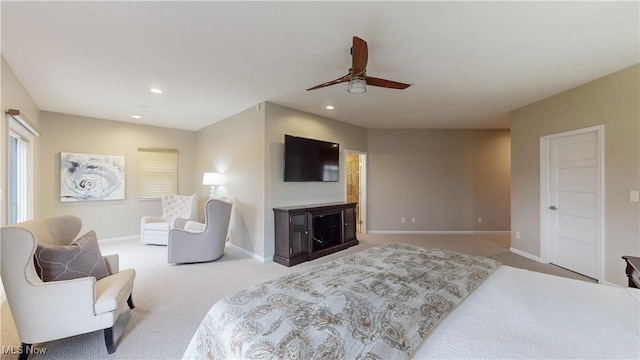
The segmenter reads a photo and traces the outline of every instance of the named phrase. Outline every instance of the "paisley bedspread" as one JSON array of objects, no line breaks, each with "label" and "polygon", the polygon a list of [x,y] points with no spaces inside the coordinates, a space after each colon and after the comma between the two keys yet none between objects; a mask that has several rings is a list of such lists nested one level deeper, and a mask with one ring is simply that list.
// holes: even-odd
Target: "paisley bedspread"
[{"label": "paisley bedspread", "polygon": [[184,359],[228,359],[232,358],[253,359],[406,359],[439,322],[450,311],[487,278],[500,264],[492,259],[471,256],[458,253],[403,244],[387,244],[356,253],[321,265],[249,288],[221,300],[213,306],[200,325],[184,355]]}]

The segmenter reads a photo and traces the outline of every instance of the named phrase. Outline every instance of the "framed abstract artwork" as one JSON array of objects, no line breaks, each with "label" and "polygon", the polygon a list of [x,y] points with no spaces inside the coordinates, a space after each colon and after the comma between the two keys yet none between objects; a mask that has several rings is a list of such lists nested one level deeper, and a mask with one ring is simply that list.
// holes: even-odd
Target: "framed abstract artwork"
[{"label": "framed abstract artwork", "polygon": [[105,155],[61,152],[60,159],[60,202],[111,200],[121,200],[125,199],[125,160],[124,156],[114,155]]}]

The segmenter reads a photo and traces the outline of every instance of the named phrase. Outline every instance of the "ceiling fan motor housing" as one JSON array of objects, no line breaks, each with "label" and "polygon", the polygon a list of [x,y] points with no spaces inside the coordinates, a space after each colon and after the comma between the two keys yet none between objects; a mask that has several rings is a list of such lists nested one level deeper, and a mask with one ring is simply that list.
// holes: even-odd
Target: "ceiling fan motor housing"
[{"label": "ceiling fan motor housing", "polygon": [[352,94],[359,94],[367,92],[366,87],[366,82],[365,78],[361,77],[354,77],[349,81],[348,88],[348,92]]}]

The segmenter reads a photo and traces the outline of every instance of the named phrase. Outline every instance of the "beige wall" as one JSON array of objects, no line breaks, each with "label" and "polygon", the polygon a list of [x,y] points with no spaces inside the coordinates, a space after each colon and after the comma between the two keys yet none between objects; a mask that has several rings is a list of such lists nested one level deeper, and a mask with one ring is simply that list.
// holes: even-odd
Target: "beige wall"
[{"label": "beige wall", "polygon": [[[481,231],[510,231],[510,135],[508,130],[368,130],[368,232]],[[402,217],[406,217],[406,223],[401,222]],[[476,222],[480,216],[483,223]],[[410,222],[414,216],[417,222]]]},{"label": "beige wall", "polygon": [[[233,217],[231,242],[269,262],[273,255],[274,243],[272,207],[344,201],[346,197],[344,150],[371,151],[370,137],[365,129],[269,103],[263,103],[258,111],[255,106],[199,131],[197,141],[196,182],[204,171],[217,171],[225,173],[225,185],[218,189],[218,194],[228,196],[234,199],[236,206]],[[509,231],[509,157],[509,130],[487,130],[479,131],[460,131],[420,131],[423,135],[431,133],[443,147],[453,153],[451,158],[443,163],[457,159],[464,169],[446,165],[450,175],[462,181],[450,191],[465,204],[452,206],[454,217],[459,218],[459,208],[463,205],[471,218],[464,220],[468,227],[454,226],[445,229],[459,231]],[[341,172],[340,181],[335,183],[284,183],[283,178],[283,145],[284,133],[339,143],[341,147]],[[369,199],[379,194],[391,194],[391,206],[403,206],[396,192],[369,190]],[[432,168],[424,167],[424,154],[405,153],[405,157],[415,157],[422,167],[420,171],[430,174]],[[396,131],[383,131],[378,146],[388,142],[388,135]],[[420,136],[417,142],[418,146],[434,143],[428,137]],[[198,193],[203,197],[208,194],[208,187],[197,185]],[[375,166],[370,162],[370,184],[375,178]],[[408,137],[397,137],[397,142],[407,145]],[[432,157],[436,161],[442,158],[439,148]],[[381,166],[380,172],[384,174],[395,170]],[[424,192],[421,184],[416,184],[415,192]],[[441,184],[451,183],[449,178],[441,177]],[[410,194],[403,201],[411,202],[414,195]],[[476,224],[477,217],[483,217],[483,224]],[[443,230],[438,228],[416,228],[420,230]],[[467,188],[462,194],[458,191],[460,186]],[[415,202],[409,206],[421,206]],[[452,142],[460,146],[451,147]],[[408,135],[417,131],[407,131]]]},{"label": "beige wall", "polygon": [[[231,242],[265,261],[271,261],[274,253],[274,240],[273,207],[289,205],[337,201],[343,201],[345,197],[344,172],[344,150],[341,154],[341,181],[334,183],[283,183],[283,141],[285,133],[340,143],[341,149],[366,150],[366,131],[362,128],[269,103],[262,103],[198,131],[197,140],[196,182],[204,171],[215,171],[223,173],[225,184],[218,189],[216,194],[231,197],[234,201],[231,230]],[[197,185],[198,193],[202,196],[208,196],[208,187]]]},{"label": "beige wall", "polygon": [[[158,148],[173,148],[178,150],[178,166],[179,170],[178,187],[179,194],[194,194],[194,173],[196,133],[194,132],[105,120],[42,111],[40,119],[41,123],[41,165],[37,167],[41,185],[39,207],[37,216],[46,216],[58,214],[71,214],[79,216],[83,219],[83,231],[95,230],[99,239],[136,235],[139,234],[140,218],[145,215],[162,215],[161,200],[137,200],[137,147]],[[98,154],[125,155],[125,200],[73,202],[60,202],[60,152],[72,152]]]},{"label": "beige wall", "polygon": [[636,65],[512,112],[511,117],[512,151],[512,230],[521,232],[521,240],[512,235],[512,247],[535,256],[540,256],[540,137],[566,131],[604,124],[605,132],[605,281],[625,285],[624,264],[620,255],[640,255],[639,203],[629,202],[629,191],[640,189],[640,65]]},{"label": "beige wall", "polygon": [[[361,151],[367,151],[367,140],[366,129],[266,102],[266,128],[265,136],[266,140],[265,223],[265,234],[264,253],[266,258],[271,259],[274,252],[274,223],[273,208],[282,206],[311,204],[333,202],[346,200],[345,169],[345,149]],[[340,147],[340,182],[284,182],[284,134],[286,134],[339,143]]]},{"label": "beige wall", "polygon": [[[0,109],[2,109],[2,115],[0,118],[0,226],[7,225],[6,201],[7,187],[6,180],[8,175],[6,171],[7,167],[8,137],[8,123],[4,112],[9,109],[15,109],[20,110],[22,115],[36,128],[39,129],[40,125],[39,109],[31,97],[8,64],[2,55],[0,57]],[[36,216],[39,204],[40,186],[40,180],[36,175],[33,185],[34,187],[33,200]],[[38,138],[34,138],[33,156],[34,166],[36,173],[40,163],[39,154],[40,142]],[[0,278],[0,299],[4,298],[4,289]]]},{"label": "beige wall", "polygon": [[230,242],[260,257],[264,256],[264,192],[265,172],[264,107],[262,103],[259,109],[252,107],[231,117],[215,123],[197,132],[195,175],[196,189],[201,199],[200,206],[200,220],[204,216],[202,211],[204,203],[209,196],[209,186],[202,186],[202,173],[207,172],[219,172],[223,174],[224,184],[217,189],[217,195],[231,197],[234,201],[234,208],[232,213]]},{"label": "beige wall", "polygon": [[[5,225],[7,221],[5,195],[7,191],[6,184],[7,155],[8,123],[4,114],[7,109],[15,109],[20,110],[22,115],[36,128],[40,129],[40,112],[37,106],[19,80],[4,58],[5,57],[1,57],[0,79],[1,81],[1,97],[0,102],[2,110],[2,119],[0,122],[0,189],[2,189],[2,195],[0,198],[0,225]],[[40,192],[40,180],[37,174],[40,162],[39,160],[40,138],[34,138],[34,167],[36,173],[34,179],[34,216],[38,216]]]}]

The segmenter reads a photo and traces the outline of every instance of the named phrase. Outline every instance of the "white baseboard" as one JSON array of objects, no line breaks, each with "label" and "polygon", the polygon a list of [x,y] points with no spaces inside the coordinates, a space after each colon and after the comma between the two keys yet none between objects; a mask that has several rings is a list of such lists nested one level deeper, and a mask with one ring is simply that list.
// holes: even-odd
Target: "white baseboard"
[{"label": "white baseboard", "polygon": [[[259,256],[255,254],[228,241],[227,241],[225,246],[230,246],[235,248],[242,252],[246,255],[254,259],[264,263],[272,262],[272,258],[267,258]],[[110,238],[100,239],[98,243],[110,243],[126,241],[132,241],[139,240],[139,235],[133,235],[129,236]]]},{"label": "white baseboard", "polygon": [[130,241],[135,240],[140,238],[139,235],[133,235],[129,236],[119,237],[111,238],[99,239],[98,242],[101,243],[109,243],[125,241]]},{"label": "white baseboard", "polygon": [[[231,242],[227,241],[225,246],[230,246],[235,248],[242,252],[246,255],[254,259],[264,263],[268,262],[272,262],[272,259],[265,258],[257,255],[245,249],[231,243]],[[100,239],[98,243],[111,243],[125,241],[130,241],[139,240],[139,235],[133,235],[129,236],[110,238]]]},{"label": "white baseboard", "polygon": [[473,235],[503,235],[510,234],[510,231],[407,231],[385,230],[368,230],[367,233],[370,234],[432,234],[450,234]]},{"label": "white baseboard", "polygon": [[518,249],[511,247],[509,248],[510,252],[511,252],[529,259],[536,261],[540,263],[544,263],[543,262],[540,257],[533,255]]},{"label": "white baseboard", "polygon": [[265,258],[257,255],[247,250],[229,242],[228,241],[226,246],[228,246],[232,247],[240,251],[246,255],[250,257],[263,263],[272,262],[272,259]]},{"label": "white baseboard", "polygon": [[626,287],[607,281],[600,281],[599,284],[609,286],[620,288],[624,288]]}]

